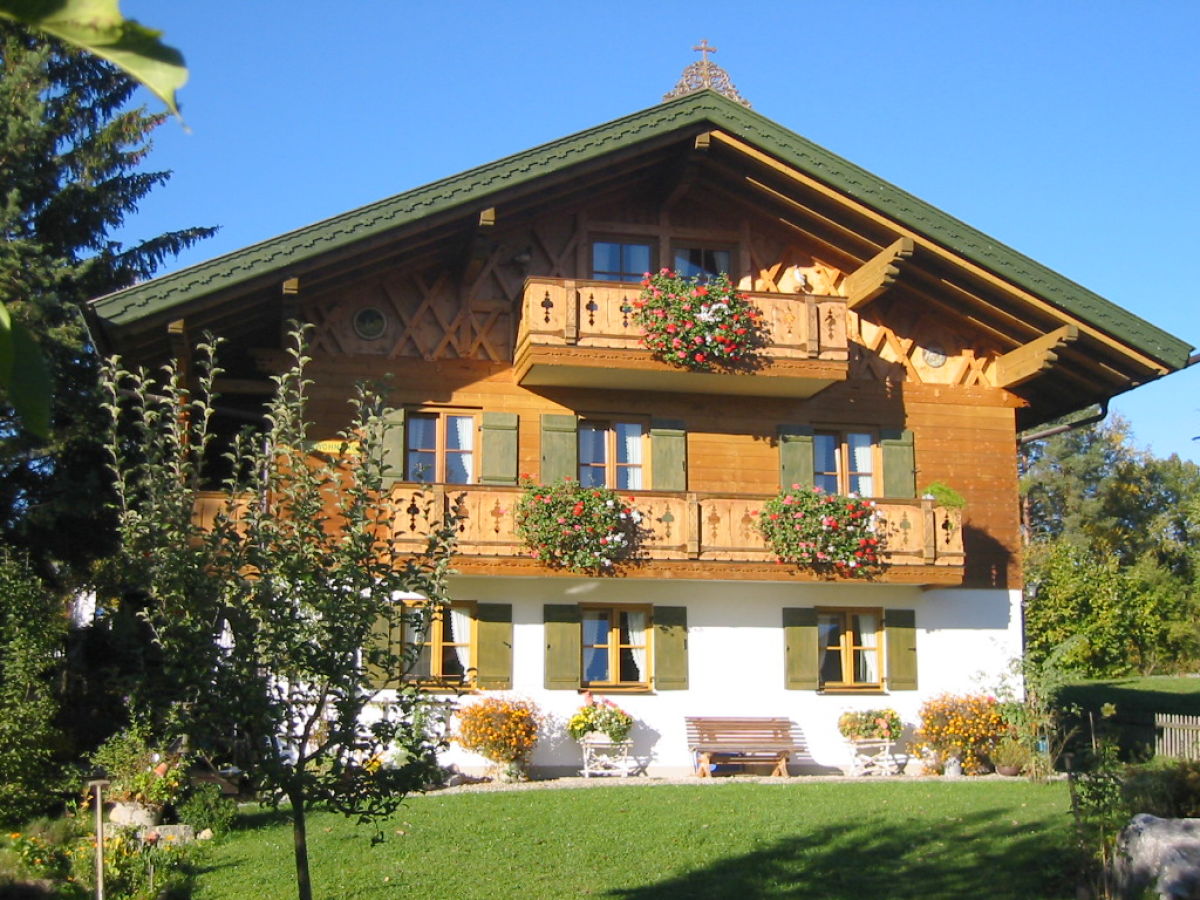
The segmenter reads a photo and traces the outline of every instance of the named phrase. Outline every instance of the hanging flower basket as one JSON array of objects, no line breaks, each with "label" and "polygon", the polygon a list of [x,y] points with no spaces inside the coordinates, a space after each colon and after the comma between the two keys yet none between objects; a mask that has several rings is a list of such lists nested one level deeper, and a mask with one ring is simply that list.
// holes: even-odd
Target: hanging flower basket
[{"label": "hanging flower basket", "polygon": [[759,311],[750,304],[747,295],[734,289],[727,274],[722,273],[701,284],[698,278],[687,278],[665,268],[643,278],[641,296],[633,302],[635,322],[643,329],[643,343],[657,359],[679,367],[697,371],[727,370],[752,367],[757,360],[757,351],[765,344]]},{"label": "hanging flower basket", "polygon": [[762,534],[780,561],[811,568],[822,573],[861,577],[871,576],[881,567],[882,543],[876,528],[876,511],[874,502],[856,497],[827,494],[817,489],[792,485],[791,490],[784,491],[767,502],[760,514],[758,525]]},{"label": "hanging flower basket", "polygon": [[517,504],[515,515],[517,530],[531,556],[546,565],[578,572],[607,572],[636,555],[641,534],[641,515],[632,505],[632,498],[622,498],[611,488],[585,487],[570,478],[548,485],[523,481],[524,492]]}]

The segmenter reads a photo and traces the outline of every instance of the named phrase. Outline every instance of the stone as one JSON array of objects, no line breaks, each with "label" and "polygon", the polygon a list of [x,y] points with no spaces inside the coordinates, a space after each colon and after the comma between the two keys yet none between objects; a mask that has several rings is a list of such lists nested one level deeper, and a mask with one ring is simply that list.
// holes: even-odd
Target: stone
[{"label": "stone", "polygon": [[1143,897],[1147,888],[1151,888],[1161,900],[1200,900],[1200,819],[1162,819],[1146,814],[1138,814],[1122,831],[1118,839],[1113,868],[1113,879],[1116,895],[1121,900],[1136,900]]},{"label": "stone", "polygon": [[173,844],[184,844],[193,842],[196,838],[194,829],[191,825],[183,824],[159,825],[140,831],[138,837],[144,843]]},{"label": "stone", "polygon": [[196,840],[201,841],[210,840],[215,836],[211,828],[205,828],[196,835]]},{"label": "stone", "polygon": [[149,807],[139,803],[129,802],[117,802],[111,808],[109,814],[109,821],[112,825],[133,827],[140,829],[148,829],[154,827],[161,820],[161,810]]}]

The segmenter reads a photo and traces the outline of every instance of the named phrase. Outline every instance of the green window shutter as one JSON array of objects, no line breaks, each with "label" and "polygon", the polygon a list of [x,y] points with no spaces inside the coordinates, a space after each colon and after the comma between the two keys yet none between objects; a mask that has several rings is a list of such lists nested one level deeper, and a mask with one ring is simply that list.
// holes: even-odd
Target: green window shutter
[{"label": "green window shutter", "polygon": [[805,487],[813,486],[814,481],[813,430],[810,426],[790,425],[780,425],[777,430],[779,451],[781,489],[786,490],[795,484]]},{"label": "green window shutter", "polygon": [[688,689],[687,607],[664,607],[656,606],[653,611],[654,669],[654,686],[658,691]]},{"label": "green window shutter", "polygon": [[884,615],[887,686],[888,690],[916,690],[918,685],[917,678],[917,660],[915,614],[914,610],[888,609]]},{"label": "green window shutter", "polygon": [[477,605],[476,636],[477,640],[476,655],[477,669],[475,683],[478,688],[507,690],[512,688],[512,648],[513,632],[511,604],[482,604]]},{"label": "green window shutter", "polygon": [[403,480],[406,454],[405,431],[405,412],[402,408],[386,411],[384,418],[385,428],[383,440],[383,474],[385,479]]},{"label": "green window shutter", "polygon": [[481,427],[481,450],[482,460],[479,480],[481,484],[494,485],[513,485],[517,484],[518,448],[518,414],[508,412],[483,412]]},{"label": "green window shutter", "polygon": [[916,476],[913,432],[909,430],[884,429],[879,433],[882,453],[883,496],[887,498],[907,499],[916,497]]},{"label": "green window shutter", "polygon": [[577,417],[573,415],[555,414],[543,414],[541,418],[541,457],[540,480],[544,485],[568,477],[578,479]]},{"label": "green window shutter", "polygon": [[546,645],[544,685],[547,690],[576,690],[580,687],[581,667],[581,614],[578,605],[568,605],[546,604],[544,608],[544,624]]},{"label": "green window shutter", "polygon": [[651,489],[662,491],[683,491],[687,490],[686,445],[686,432],[683,421],[663,419],[652,419],[650,428],[651,446]]},{"label": "green window shutter", "polygon": [[817,611],[812,608],[784,608],[782,612],[785,646],[785,688],[791,690],[817,690],[820,684]]},{"label": "green window shutter", "polygon": [[[387,649],[397,657],[397,666],[402,665],[403,640],[403,626],[400,616],[401,610],[396,610],[397,615],[393,618],[381,616],[375,620],[368,638],[371,649]],[[366,667],[367,682],[373,688],[380,689],[397,686],[400,672],[387,670],[368,661]]]}]

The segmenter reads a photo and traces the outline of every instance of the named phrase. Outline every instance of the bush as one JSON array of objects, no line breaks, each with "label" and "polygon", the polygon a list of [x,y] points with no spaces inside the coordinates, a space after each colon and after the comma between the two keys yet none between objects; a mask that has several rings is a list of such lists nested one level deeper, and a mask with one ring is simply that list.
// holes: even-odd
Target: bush
[{"label": "bush", "polygon": [[958,695],[944,694],[928,700],[920,710],[921,725],[917,735],[919,749],[934,756],[939,764],[950,758],[961,759],[966,774],[978,774],[987,771],[987,761],[998,742],[1008,734],[1008,727],[1002,717],[996,697],[982,695]]},{"label": "bush", "polygon": [[1127,771],[1122,790],[1123,797],[1131,813],[1146,813],[1163,818],[1188,818],[1200,816],[1200,761],[1189,760],[1160,759],[1144,765],[1132,767]]},{"label": "bush", "polygon": [[454,739],[467,750],[477,753],[495,763],[520,769],[524,767],[538,740],[540,711],[532,701],[487,697],[459,710],[460,727]]},{"label": "bush", "polygon": [[99,748],[92,757],[93,764],[104,770],[112,783],[107,790],[108,799],[119,802],[134,802],[158,809],[176,800],[182,793],[185,775],[180,755],[151,743],[148,729],[142,725],[136,724],[114,735]]},{"label": "bush", "polygon": [[224,796],[219,785],[211,783],[202,783],[192,788],[184,800],[176,806],[176,813],[180,821],[191,826],[198,832],[209,829],[216,835],[227,833],[236,815],[236,805],[233,800]]},{"label": "bush", "polygon": [[881,540],[875,532],[876,513],[874,501],[825,493],[815,488],[792,485],[791,490],[785,491],[767,501],[759,517],[759,529],[780,561],[806,566],[822,572],[861,576],[870,575],[880,564]]}]

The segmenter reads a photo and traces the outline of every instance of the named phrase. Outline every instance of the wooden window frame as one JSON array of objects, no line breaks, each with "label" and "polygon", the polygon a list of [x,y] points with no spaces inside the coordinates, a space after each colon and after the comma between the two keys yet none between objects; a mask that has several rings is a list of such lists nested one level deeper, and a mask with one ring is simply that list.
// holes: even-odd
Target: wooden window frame
[{"label": "wooden window frame", "polygon": [[[602,427],[605,433],[604,485],[615,490],[646,491],[652,484],[652,458],[651,423],[648,418],[633,416],[591,416],[581,415],[576,425],[576,476],[582,484],[584,468],[597,469],[601,465],[584,462],[579,442],[584,429],[588,427]],[[617,425],[635,425],[641,428],[642,462],[636,466],[617,462]],[[641,476],[641,488],[619,488],[617,476],[620,468],[640,468]]]},{"label": "wooden window frame", "polygon": [[[412,645],[429,646],[430,674],[425,675],[410,672],[403,675],[402,682],[415,683],[423,688],[457,690],[474,688],[478,670],[478,604],[473,601],[454,601],[445,605],[430,618],[430,631],[425,641],[411,641]],[[470,618],[470,631],[467,643],[469,664],[463,677],[447,676],[442,671],[443,655],[446,648],[462,646],[464,642],[458,641],[447,643],[444,639],[444,617],[451,609],[466,610]],[[415,611],[426,605],[425,601],[404,600],[407,611]],[[405,621],[405,643],[407,647],[414,626]]]},{"label": "wooden window frame", "polygon": [[[873,483],[872,497],[882,496],[883,478],[882,466],[883,460],[879,433],[877,429],[865,428],[824,428],[814,425],[813,434],[813,484],[816,485],[822,476],[834,476],[837,483],[837,493],[841,495],[850,495],[851,478],[856,475],[869,475]],[[872,470],[868,472],[859,472],[850,470],[851,458],[849,435],[868,435],[871,445],[871,460]],[[818,469],[817,440],[823,437],[833,437],[835,444],[837,471],[832,473]]]},{"label": "wooden window frame", "polygon": [[[835,648],[824,644],[820,637],[820,617],[824,615],[835,615],[841,617],[841,637],[836,649],[841,657],[842,682],[826,682],[821,675],[821,667],[818,663],[819,690],[829,693],[879,693],[884,691],[886,678],[885,657],[886,630],[884,623],[884,609],[872,607],[816,607],[818,627],[817,634],[819,659],[821,653],[834,652]],[[878,680],[874,682],[845,681],[848,672],[852,679],[855,671],[854,662],[854,651],[873,649],[876,653],[876,669]],[[875,616],[877,622],[874,648],[854,643],[851,618],[858,614],[870,614]]]},{"label": "wooden window frame", "polygon": [[[481,415],[479,410],[455,408],[418,408],[406,411],[405,420],[404,453],[404,480],[409,483],[430,484],[446,484],[447,459],[449,454],[462,452],[447,449],[447,424],[451,418],[459,417],[472,419],[472,462],[469,480],[461,484],[479,484],[481,453],[481,432],[480,425]],[[414,473],[410,467],[409,456],[414,450],[410,443],[413,432],[412,423],[421,417],[433,417],[435,421],[435,446],[431,448],[419,448],[415,452],[430,452],[434,455],[435,467],[434,477],[425,482],[413,477]]]},{"label": "wooden window frame", "polygon": [[[580,609],[580,684],[582,689],[603,692],[648,692],[653,688],[653,633],[654,629],[653,606],[649,604],[581,604]],[[645,645],[622,644],[619,639],[620,633],[619,616],[621,612],[642,612],[645,616]],[[642,681],[630,682],[619,680],[621,650],[637,649],[640,645],[646,655]],[[608,641],[604,644],[590,644],[586,642],[584,633],[586,612],[604,611],[609,614]],[[607,647],[609,681],[588,681],[584,676],[586,672],[586,650],[599,647]]]},{"label": "wooden window frame", "polygon": [[[658,252],[658,241],[644,236],[600,234],[591,236],[587,244],[590,255],[587,268],[590,279],[612,283],[639,283],[647,271],[656,271]],[[626,271],[600,272],[595,268],[595,246],[601,243],[614,244],[622,246],[645,246],[649,251],[649,261],[646,270],[639,272]],[[624,255],[622,251],[622,264]]]},{"label": "wooden window frame", "polygon": [[[684,239],[672,240],[670,247],[670,266],[673,271],[678,271],[675,266],[677,253],[681,251],[697,250],[718,252],[723,251],[729,253],[729,269],[725,272],[732,283],[737,284],[738,280],[733,270],[738,260],[738,248],[736,244],[718,241],[691,241]],[[708,277],[702,277],[701,282],[705,281]],[[713,275],[720,274],[719,270]]]}]

